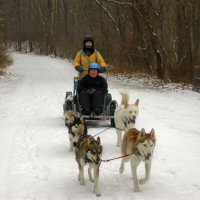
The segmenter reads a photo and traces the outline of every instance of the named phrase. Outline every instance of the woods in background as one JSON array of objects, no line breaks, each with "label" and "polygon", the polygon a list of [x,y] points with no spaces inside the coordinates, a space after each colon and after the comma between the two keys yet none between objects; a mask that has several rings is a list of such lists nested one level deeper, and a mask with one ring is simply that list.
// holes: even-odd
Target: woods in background
[{"label": "woods in background", "polygon": [[199,56],[200,52],[200,0],[177,0],[173,1],[165,0],[84,0],[1,0],[1,6],[5,16],[4,41],[5,44],[14,44],[16,50],[20,51],[33,52],[47,55],[51,54],[69,58],[74,58],[76,52],[82,45],[82,39],[85,34],[93,34],[96,46],[102,53],[108,63],[114,66],[118,71],[139,72],[149,73],[155,75],[164,80],[191,82],[192,80],[194,66],[200,64]]},{"label": "woods in background", "polygon": [[[0,8],[0,77],[3,73],[4,75],[4,70],[6,67],[12,63],[12,61],[7,54],[4,47],[4,35],[5,37],[4,33],[5,35],[4,24],[4,15],[2,10]],[[0,0],[0,7],[2,3]]]}]

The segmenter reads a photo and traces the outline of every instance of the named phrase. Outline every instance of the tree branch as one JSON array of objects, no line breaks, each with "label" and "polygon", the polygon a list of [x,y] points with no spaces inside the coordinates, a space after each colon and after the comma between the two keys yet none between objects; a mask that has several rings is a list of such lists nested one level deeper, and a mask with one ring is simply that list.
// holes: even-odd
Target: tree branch
[{"label": "tree branch", "polygon": [[102,4],[99,0],[96,0],[97,4],[101,6],[101,7],[108,16],[109,16],[115,27],[118,35],[120,35],[120,31],[117,25],[116,21],[112,15],[109,11],[105,4],[104,5],[104,1]]}]

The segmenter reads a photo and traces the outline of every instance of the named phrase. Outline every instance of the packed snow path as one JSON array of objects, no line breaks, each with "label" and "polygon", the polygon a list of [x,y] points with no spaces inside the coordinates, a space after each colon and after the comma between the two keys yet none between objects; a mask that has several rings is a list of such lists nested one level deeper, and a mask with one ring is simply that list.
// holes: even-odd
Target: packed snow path
[{"label": "packed snow path", "polygon": [[[41,56],[18,54],[12,54],[14,64],[9,69],[10,75],[0,79],[0,200],[64,200],[93,199],[98,198],[92,193],[93,185],[89,182],[86,169],[86,186],[81,186],[77,180],[78,168],[75,160],[74,153],[69,152],[69,143],[67,130],[64,124],[62,106],[66,90],[72,91],[74,77],[76,73],[70,62]],[[141,186],[142,192],[138,193],[133,193],[133,185],[131,172],[129,163],[125,167],[124,175],[119,175],[120,160],[101,164],[100,179],[101,199],[110,200],[119,200],[124,199],[129,200],[183,200],[188,199],[195,200],[199,199],[200,189],[200,94],[185,90],[184,91],[140,89],[136,87],[129,90],[132,103],[138,98],[140,99],[140,113],[136,123],[136,128],[145,128],[147,132],[152,128],[156,130],[157,144],[153,161],[151,179],[147,184]],[[103,148],[103,159],[109,159],[120,155],[120,149],[116,146],[116,135],[114,129],[110,129],[100,135]],[[119,92],[126,85],[113,78],[108,78],[109,89],[114,99],[120,102]],[[105,129],[105,123],[94,123],[89,129],[89,134],[93,135]],[[144,167],[142,163],[139,168],[139,177],[144,176]]]}]

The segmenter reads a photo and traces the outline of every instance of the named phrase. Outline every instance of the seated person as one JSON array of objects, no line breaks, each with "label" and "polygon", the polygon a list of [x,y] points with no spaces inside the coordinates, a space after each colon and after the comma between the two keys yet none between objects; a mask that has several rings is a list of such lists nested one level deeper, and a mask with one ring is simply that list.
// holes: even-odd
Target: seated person
[{"label": "seated person", "polygon": [[104,97],[107,92],[108,85],[107,84],[106,80],[101,76],[99,76],[100,65],[97,63],[91,63],[89,67],[88,74],[81,79],[78,85],[79,101],[82,108],[82,114],[86,115],[90,115],[92,110],[95,115],[99,115],[103,112]]}]

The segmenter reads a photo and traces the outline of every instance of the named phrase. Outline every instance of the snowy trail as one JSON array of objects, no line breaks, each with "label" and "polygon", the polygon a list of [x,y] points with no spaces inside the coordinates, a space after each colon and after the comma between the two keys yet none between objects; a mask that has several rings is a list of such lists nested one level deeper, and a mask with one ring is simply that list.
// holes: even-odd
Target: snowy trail
[{"label": "snowy trail", "polygon": [[[13,54],[14,64],[10,69],[13,75],[8,79],[0,79],[0,150],[1,154],[0,161],[0,200],[34,200],[93,199],[97,197],[92,193],[92,186],[86,175],[86,186],[80,186],[77,180],[78,169],[74,158],[74,154],[69,151],[69,144],[67,132],[62,114],[62,106],[66,89],[72,91],[73,78],[76,73],[71,65],[67,61],[40,56],[17,54]],[[142,187],[142,193],[134,193],[130,167],[127,162],[124,174],[120,175],[118,171],[120,163],[120,160],[113,161],[108,163],[102,163],[100,175],[100,186],[102,193],[101,199],[112,200],[116,199],[159,200],[184,200],[187,198],[194,200],[198,200],[200,193],[200,160],[199,156],[200,150],[200,113],[198,112],[200,105],[200,95],[189,91],[167,91],[132,89],[130,87],[131,101],[135,101],[138,97],[140,100],[140,113],[136,127],[139,128],[145,128],[148,132],[152,127],[156,129],[157,143],[152,169],[151,181]],[[120,149],[115,146],[116,142],[116,135],[114,129],[110,129],[100,135],[103,146],[103,159],[113,158],[120,155]],[[122,83],[116,84],[110,77],[109,82],[110,91],[115,99],[120,102],[119,90],[124,87]],[[93,135],[104,129],[99,123],[97,128],[93,127],[89,129],[89,133]],[[143,164],[139,168],[139,177],[144,175]]]}]

